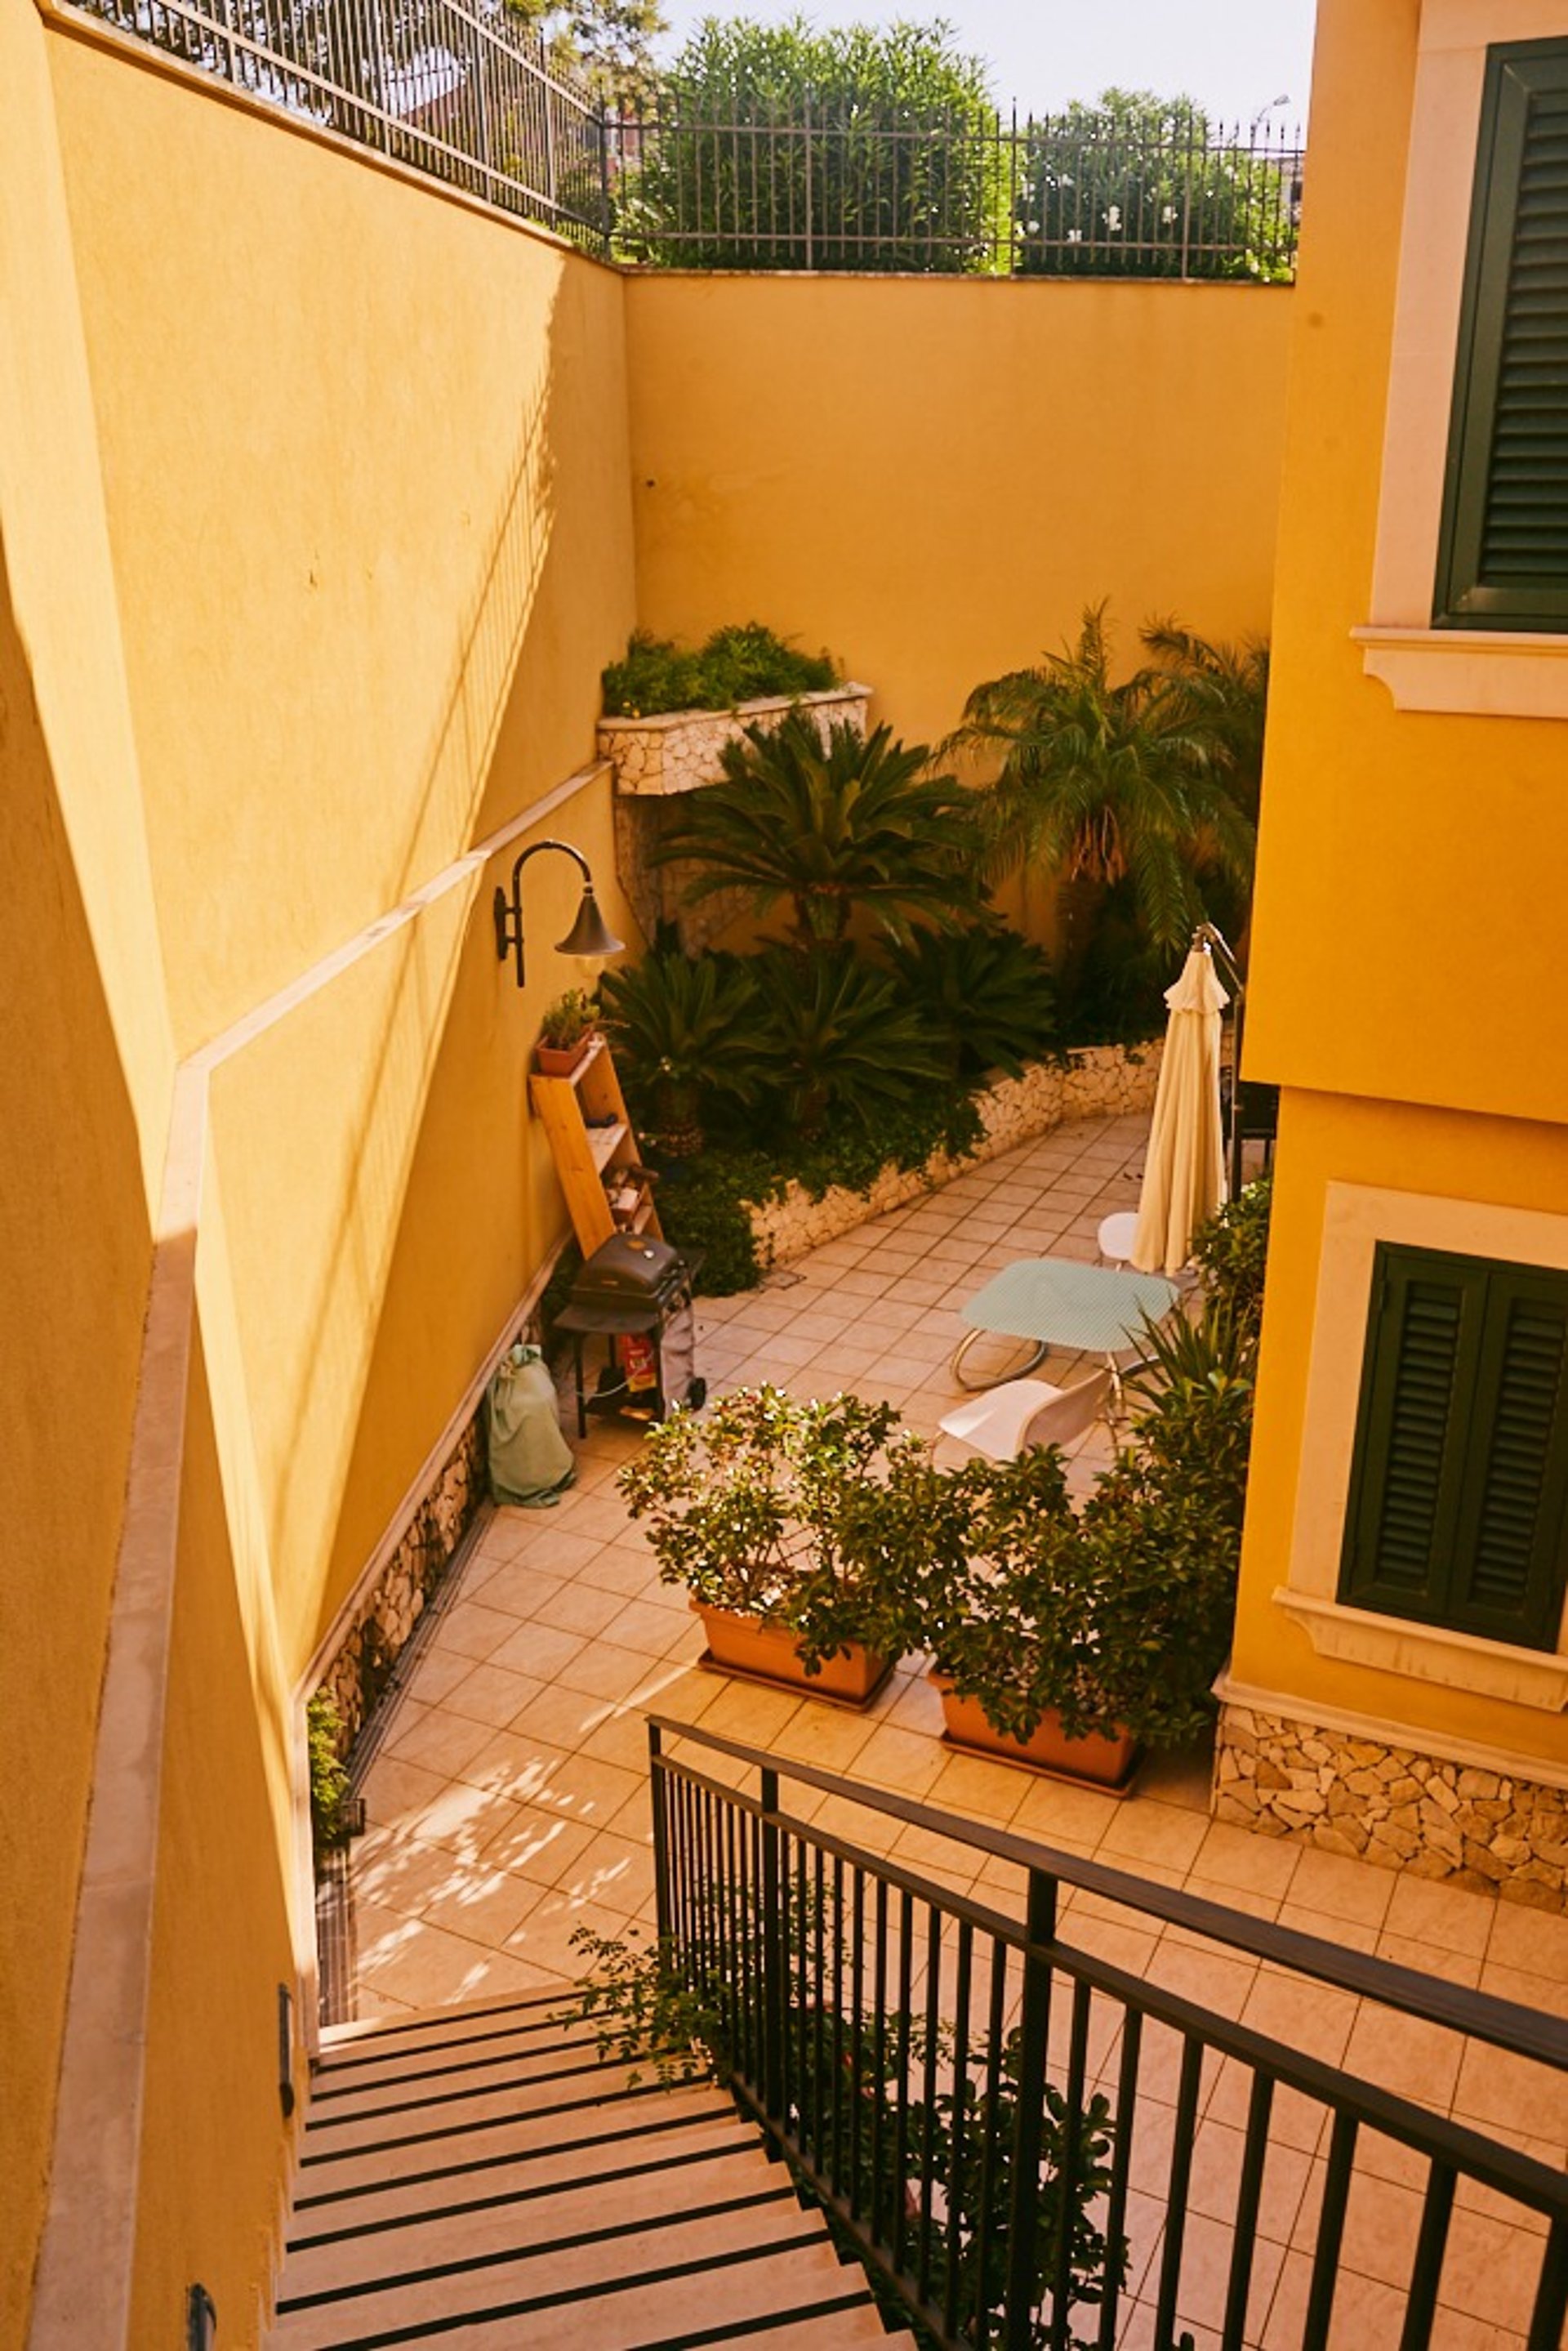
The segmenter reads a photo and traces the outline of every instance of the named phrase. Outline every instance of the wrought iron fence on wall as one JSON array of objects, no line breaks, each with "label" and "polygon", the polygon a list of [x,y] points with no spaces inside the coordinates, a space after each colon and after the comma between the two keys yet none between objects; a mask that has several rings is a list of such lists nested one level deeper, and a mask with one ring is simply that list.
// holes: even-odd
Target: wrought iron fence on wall
[{"label": "wrought iron fence on wall", "polygon": [[466,0],[73,0],[78,11],[306,123],[331,131],[521,217],[543,223],[591,252],[607,252],[609,215],[604,113],[587,86],[551,66],[540,36],[502,6]]},{"label": "wrought iron fence on wall", "polygon": [[654,267],[1283,281],[1293,276],[1303,164],[1300,137],[1261,124],[1230,133],[1181,116],[1148,128],[1085,128],[1076,118],[1007,119],[982,107],[919,118],[884,105],[816,113],[808,94],[788,116],[728,121],[691,116],[669,94],[644,115],[608,115],[587,84],[554,65],[540,37],[497,0],[67,0],[79,12],[299,120],[336,133],[516,215],[543,223],[590,252]]},{"label": "wrought iron fence on wall", "polygon": [[698,120],[671,109],[607,121],[617,250],[626,258],[658,266],[997,275],[1104,276],[1280,282],[1293,276],[1303,162],[1300,137],[1263,124],[1228,132],[1183,117],[1142,129],[1092,128],[1071,117],[1023,120],[973,109],[916,120],[888,109],[867,108],[815,117],[808,99],[796,112],[768,120]]}]

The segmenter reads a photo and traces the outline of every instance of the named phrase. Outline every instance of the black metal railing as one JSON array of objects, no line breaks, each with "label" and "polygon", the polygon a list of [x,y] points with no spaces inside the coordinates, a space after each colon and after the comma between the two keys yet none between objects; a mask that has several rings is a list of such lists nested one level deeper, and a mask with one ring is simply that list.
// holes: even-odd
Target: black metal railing
[{"label": "black metal railing", "polygon": [[[883,2290],[946,2351],[1112,2351],[1137,2301],[1157,2351],[1178,2351],[1194,2326],[1237,2351],[1261,2342],[1319,2351],[1329,2343],[1347,2231],[1392,2165],[1416,2182],[1397,2351],[1422,2351],[1473,2291],[1479,2241],[1500,2308],[1469,2315],[1503,2323],[1505,2249],[1514,2263],[1508,2315],[1531,2351],[1560,2351],[1568,2308],[1568,2183],[1562,2172],[1077,1948],[1060,1931],[1061,1890],[1076,1887],[1186,1936],[1199,1950],[1236,1951],[1558,2071],[1568,2069],[1567,2023],[673,1722],[651,1719],[649,1740],[659,1945],[728,2085]],[[976,1848],[1020,1872],[1016,1917],[960,1895],[781,1806],[781,1779],[880,1817]],[[1281,2287],[1281,2224],[1261,2220],[1312,2167],[1322,2196],[1301,2273]],[[716,1758],[756,1774],[755,1793],[712,1775]],[[1399,2249],[1383,2242],[1377,2262],[1386,2278]]]},{"label": "black metal railing", "polygon": [[714,117],[664,87],[640,113],[608,113],[589,82],[564,68],[535,28],[492,0],[62,0],[62,5],[259,101],[559,234],[594,254],[657,267],[1285,281],[1293,275],[1303,158],[1300,136],[1261,122],[1228,131],[1190,113],[1132,127],[1002,114],[983,105],[914,118],[908,108],[832,105],[803,90],[786,114]]},{"label": "black metal railing", "polygon": [[677,90],[645,113],[606,122],[618,253],[654,266],[1282,281],[1293,276],[1303,156],[1300,134],[1261,123],[1228,131],[1190,115],[1131,129],[1067,118],[1019,119],[981,107],[912,119],[909,109],[815,106],[807,91],[784,114],[730,119],[686,110]]},{"label": "black metal railing", "polygon": [[505,8],[478,0],[71,0],[78,12],[315,128],[328,131],[513,214],[542,224],[598,254],[607,251],[609,213],[603,112],[585,83],[556,68],[538,33]]}]

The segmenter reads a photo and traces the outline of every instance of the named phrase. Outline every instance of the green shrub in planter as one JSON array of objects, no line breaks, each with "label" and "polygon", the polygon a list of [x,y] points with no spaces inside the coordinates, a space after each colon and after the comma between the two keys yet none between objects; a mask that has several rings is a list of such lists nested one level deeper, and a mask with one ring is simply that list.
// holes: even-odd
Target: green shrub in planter
[{"label": "green shrub in planter", "polygon": [[645,1138],[671,1156],[689,1157],[703,1148],[703,1109],[715,1096],[727,1095],[746,1104],[754,1101],[763,1079],[760,998],[751,967],[737,957],[710,954],[690,958],[678,949],[655,949],[639,965],[606,973],[601,983],[605,1025],[626,1059],[627,1077],[648,1100],[649,1115]]},{"label": "green shrub in planter", "polygon": [[828,654],[807,655],[757,622],[718,628],[698,650],[691,650],[641,631],[633,633],[625,658],[602,672],[603,705],[606,717],[643,717],[691,710],[729,710],[744,702],[831,690],[840,681],[836,665]]},{"label": "green shrub in planter", "polygon": [[700,1419],[683,1409],[648,1431],[637,1454],[616,1479],[633,1518],[645,1521],[662,1582],[684,1584],[702,1604],[757,1617],[792,1633],[809,1673],[854,1641],[883,1655],[896,1655],[906,1618],[905,1588],[924,1559],[924,1532],[903,1499],[909,1484],[920,1485],[929,1468],[929,1447],[900,1431],[896,1411],[847,1395],[801,1403],[770,1384],[724,1395]]},{"label": "green shrub in planter", "polygon": [[907,942],[891,946],[888,956],[900,999],[916,1012],[947,1054],[950,1071],[956,1076],[978,1079],[995,1068],[1017,1079],[1024,1062],[1052,1052],[1058,1041],[1054,986],[1049,958],[1017,933],[1000,925],[979,925],[945,933],[917,926]]}]

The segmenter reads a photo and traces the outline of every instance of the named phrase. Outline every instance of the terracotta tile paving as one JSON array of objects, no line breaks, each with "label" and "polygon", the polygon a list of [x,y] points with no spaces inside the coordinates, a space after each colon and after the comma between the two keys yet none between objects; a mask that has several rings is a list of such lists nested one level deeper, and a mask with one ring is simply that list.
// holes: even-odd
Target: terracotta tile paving
[{"label": "terracotta tile paving", "polygon": [[[1559,2014],[1568,2006],[1568,1921],[1211,1823],[1207,1753],[1152,1759],[1126,1802],[949,1751],[921,1659],[907,1659],[864,1717],[732,1680],[699,1666],[703,1637],[681,1594],[659,1586],[642,1532],[624,1515],[612,1479],[640,1439],[635,1426],[598,1423],[575,1448],[579,1478],[556,1510],[495,1511],[389,1726],[367,1784],[369,1827],[353,1857],[359,2014],[392,2014],[451,2001],[563,1988],[584,1969],[573,1929],[615,1934],[653,1917],[644,1714],[650,1709],[1285,1924]],[[1132,1117],[1068,1126],[823,1248],[741,1298],[699,1301],[699,1366],[715,1390],[766,1377],[804,1395],[842,1385],[891,1401],[927,1435],[959,1396],[948,1371],[962,1302],[998,1264],[1044,1252],[1092,1260],[1099,1217],[1135,1204],[1147,1119]],[[1065,1939],[1311,2054],[1454,2114],[1555,2165],[1568,2161],[1568,2087],[1539,2068],[1230,1953],[1076,1890],[1061,1906]],[[1263,2351],[1290,2351],[1300,2340],[1327,2136],[1322,2110],[1285,2092],[1275,2103],[1245,2339]],[[1348,2351],[1398,2335],[1421,2176],[1412,2158],[1386,2141],[1363,2143],[1331,2343]],[[1456,2351],[1522,2351],[1535,2244],[1484,2191],[1460,2189],[1436,2340]],[[1250,2076],[1230,2059],[1206,2067],[1179,2314],[1199,2351],[1219,2344]],[[1140,2136],[1128,2220],[1134,2266],[1121,2351],[1150,2343],[1179,2055],[1176,2035],[1146,2030]],[[1016,1903],[1019,1873],[969,1849],[805,1790],[797,1812],[983,1901]],[[1093,2070],[1113,2088],[1120,2028],[1097,2001]],[[1071,1479],[1082,1490],[1112,1447],[1104,1426],[1072,1447]],[[711,1758],[713,1777],[736,1782],[741,1770]]]}]

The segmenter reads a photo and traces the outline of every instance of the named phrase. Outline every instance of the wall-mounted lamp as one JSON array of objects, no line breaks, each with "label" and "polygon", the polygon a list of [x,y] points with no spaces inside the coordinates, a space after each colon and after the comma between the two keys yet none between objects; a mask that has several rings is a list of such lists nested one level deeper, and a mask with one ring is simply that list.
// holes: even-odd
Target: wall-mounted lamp
[{"label": "wall-mounted lamp", "polygon": [[510,893],[497,884],[493,902],[498,958],[504,961],[509,952],[514,954],[516,984],[521,987],[524,985],[524,941],[521,905],[520,878],[523,866],[541,851],[555,850],[568,855],[578,867],[583,878],[583,893],[576,916],[566,936],[557,943],[556,952],[588,960],[619,953],[625,945],[609,931],[598,908],[591,872],[582,853],[564,841],[550,840],[535,843],[519,853],[512,871]]},{"label": "wall-mounted lamp", "polygon": [[217,2319],[214,2304],[205,2287],[198,2282],[188,2286],[186,2311],[186,2351],[213,2351],[216,2340]]}]

